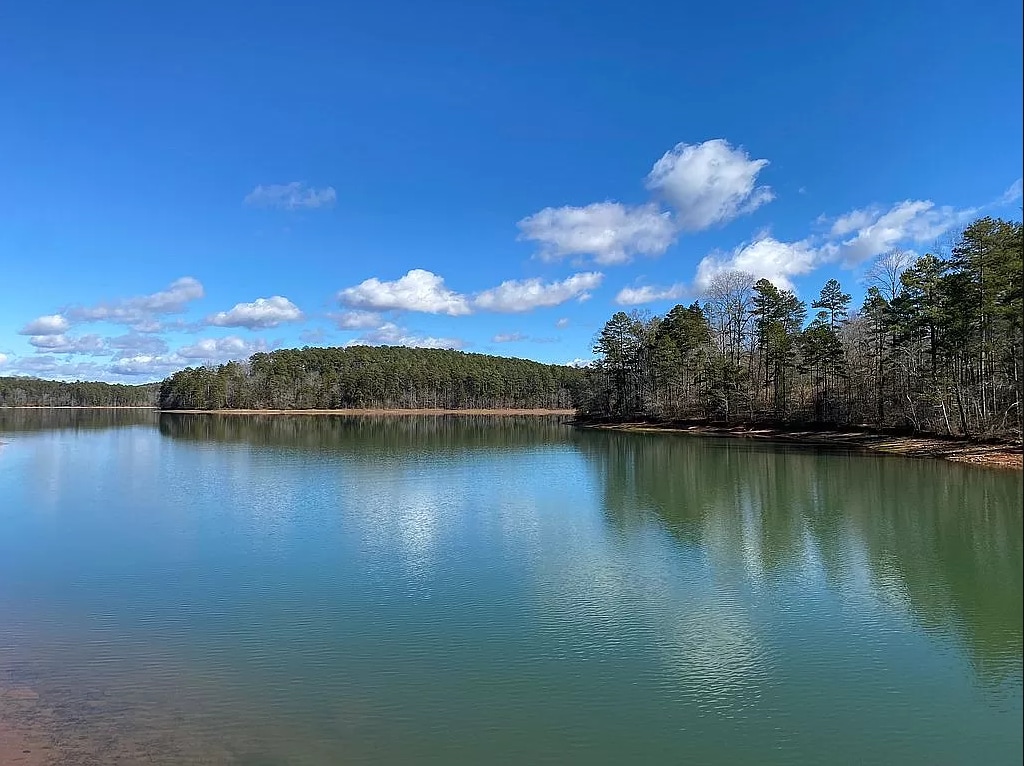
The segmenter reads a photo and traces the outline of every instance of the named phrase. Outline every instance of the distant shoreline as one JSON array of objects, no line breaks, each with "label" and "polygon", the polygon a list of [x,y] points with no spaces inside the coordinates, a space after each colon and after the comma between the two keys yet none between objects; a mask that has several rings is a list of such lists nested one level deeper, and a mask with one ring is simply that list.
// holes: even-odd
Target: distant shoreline
[{"label": "distant shoreline", "polygon": [[256,415],[339,415],[348,416],[371,415],[403,416],[422,415],[466,415],[489,416],[574,416],[576,410],[568,409],[494,409],[472,408],[463,409],[413,408],[403,409],[347,408],[345,409],[261,409],[161,410],[160,412],[170,414]]},{"label": "distant shoreline", "polygon": [[577,427],[637,433],[645,432],[672,433],[700,436],[719,436],[839,447],[921,458],[938,458],[954,462],[1013,470],[1024,470],[1024,454],[1020,445],[1005,443],[986,443],[932,436],[905,436],[866,431],[837,431],[795,430],[745,425],[725,426],[686,424],[630,422],[618,423],[599,423],[577,422]]},{"label": "distant shoreline", "polygon": [[49,410],[60,409],[83,410],[148,410],[157,411],[156,407],[152,405],[125,405],[121,406],[107,405],[0,405],[0,411],[5,410]]}]

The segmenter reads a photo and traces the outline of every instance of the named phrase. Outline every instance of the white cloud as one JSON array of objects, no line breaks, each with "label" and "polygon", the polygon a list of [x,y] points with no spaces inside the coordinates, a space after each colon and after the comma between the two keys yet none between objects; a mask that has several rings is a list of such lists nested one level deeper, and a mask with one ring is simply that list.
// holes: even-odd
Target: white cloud
[{"label": "white cloud", "polygon": [[10,361],[10,357],[6,354],[0,352],[0,366],[4,366]]},{"label": "white cloud", "polygon": [[140,354],[146,354],[150,355],[161,354],[168,350],[168,344],[164,339],[150,334],[129,333],[125,335],[110,338],[106,340],[106,345],[121,352],[124,357],[134,356]]},{"label": "white cloud", "polygon": [[16,373],[38,376],[44,376],[50,379],[75,380],[96,380],[106,376],[104,368],[93,362],[76,362],[63,361],[52,356],[42,355],[21,356],[17,361],[13,369]]},{"label": "white cloud", "polygon": [[282,296],[273,296],[269,298],[259,298],[249,303],[238,303],[228,311],[219,312],[207,318],[207,324],[224,327],[244,327],[252,330],[273,328],[283,323],[301,321],[304,315],[290,300]]},{"label": "white cloud", "polygon": [[1007,189],[1000,198],[998,204],[1004,205],[1008,205],[1020,200],[1024,191],[1024,179],[1018,178]]},{"label": "white cloud", "polygon": [[77,337],[72,337],[62,334],[58,335],[43,335],[31,336],[28,342],[37,349],[39,353],[80,354],[101,355],[109,352],[102,338],[97,335],[88,335]]},{"label": "white cloud", "polygon": [[855,235],[828,249],[849,265],[857,264],[887,251],[899,244],[907,242],[929,243],[953,228],[966,222],[978,212],[977,208],[959,210],[949,206],[936,206],[934,202],[927,200],[906,200],[885,211],[873,208],[852,211],[837,219],[832,228],[833,238],[851,233]]},{"label": "white cloud", "polygon": [[768,186],[756,186],[757,177],[763,168],[769,164],[765,159],[751,160],[746,151],[739,147],[734,148],[725,139],[713,139],[697,145],[679,143],[655,163],[646,180],[647,188],[661,196],[677,210],[676,222],[681,230],[697,231],[730,221],[742,214],[751,212],[775,197]]},{"label": "white cloud", "polygon": [[[699,263],[694,283],[698,290],[706,289],[716,275],[729,271],[747,272],[758,278],[766,278],[783,289],[793,289],[791,278],[809,273],[825,264],[838,262],[848,269],[900,246],[911,254],[913,244],[931,244],[943,235],[969,222],[982,209],[976,207],[960,209],[949,206],[939,206],[929,200],[904,200],[886,209],[874,206],[851,210],[833,219],[823,215],[816,220],[816,225],[827,229],[822,234],[794,242],[781,242],[766,234],[759,235],[753,242],[742,245],[729,252],[712,252]],[[1019,181],[1004,194],[1004,199],[1012,197],[1019,185]]]},{"label": "white cloud", "polygon": [[163,378],[185,365],[183,360],[175,356],[165,356],[145,354],[138,354],[117,359],[109,367],[109,371],[117,375],[136,377]]},{"label": "white cloud", "polygon": [[67,319],[61,314],[54,314],[41,316],[27,323],[19,332],[19,334],[36,336],[51,335],[60,335],[66,332],[70,328],[70,324]]},{"label": "white cloud", "polygon": [[351,310],[342,312],[333,316],[337,327],[344,330],[367,329],[379,326],[383,323],[383,318],[379,313],[370,311],[358,310]]},{"label": "white cloud", "polygon": [[747,272],[757,278],[765,278],[782,289],[792,289],[791,277],[805,274],[815,269],[823,261],[823,254],[806,240],[792,243],[781,242],[767,235],[748,244],[744,244],[731,252],[708,255],[699,263],[695,282],[699,289],[706,289],[718,274],[729,271]]},{"label": "white cloud", "polygon": [[341,303],[352,308],[376,311],[403,310],[455,316],[468,314],[472,312],[466,297],[447,288],[442,277],[424,269],[413,269],[397,280],[388,282],[374,278],[368,279],[357,286],[343,289],[338,296]]},{"label": "white cloud", "polygon": [[566,362],[566,366],[578,368],[585,368],[590,366],[594,363],[593,359],[577,358]]},{"label": "white cloud", "polygon": [[245,204],[258,207],[267,207],[288,210],[294,210],[303,208],[314,209],[333,205],[336,200],[336,190],[330,186],[318,189],[303,182],[295,181],[284,184],[257,185],[244,199]]},{"label": "white cloud", "polygon": [[493,336],[492,342],[497,343],[504,343],[519,342],[527,340],[528,336],[518,332],[514,332],[510,333],[500,333]]},{"label": "white cloud", "polygon": [[620,305],[637,305],[664,300],[678,300],[687,293],[685,285],[677,283],[669,286],[652,286],[648,285],[636,287],[626,287],[619,291],[615,298],[615,302]]},{"label": "white cloud", "polygon": [[519,221],[520,238],[537,242],[541,244],[540,256],[548,261],[575,255],[591,255],[597,263],[614,264],[629,262],[634,255],[660,255],[675,241],[676,230],[669,213],[662,212],[653,204],[632,207],[609,201],[578,207],[566,206],[557,208],[549,207]]},{"label": "white cloud", "polygon": [[497,287],[478,293],[473,301],[475,306],[481,309],[504,313],[515,313],[529,311],[539,307],[549,307],[559,305],[573,299],[584,300],[590,297],[590,291],[598,287],[602,282],[603,274],[596,272],[578,273],[560,281],[545,283],[539,278],[520,280],[507,280]]},{"label": "white cloud", "polygon": [[563,329],[570,325],[570,319],[566,317],[558,319],[555,324],[556,328]]},{"label": "white cloud", "polygon": [[237,336],[227,336],[220,338],[209,338],[201,339],[190,345],[181,348],[176,352],[179,357],[186,359],[201,360],[207,362],[224,362],[232,360],[243,360],[255,353],[269,350],[266,341],[260,340],[249,342]]},{"label": "white cloud", "polygon": [[389,311],[414,311],[455,316],[467,315],[478,309],[502,313],[520,313],[543,307],[556,306],[573,299],[582,301],[590,297],[590,291],[600,285],[604,275],[598,272],[578,273],[563,280],[545,283],[539,278],[520,280],[508,280],[496,287],[468,296],[446,288],[443,277],[421,269],[414,269],[396,281],[382,281],[376,278],[369,279],[354,287],[344,289],[337,295],[340,302],[355,309],[336,316],[335,320],[341,329],[364,329],[378,324],[381,318],[378,312]]},{"label": "white cloud", "polygon": [[168,329],[174,325],[174,323],[168,324],[155,319],[144,319],[132,323],[131,328],[134,331],[140,333],[158,333]]},{"label": "white cloud", "polygon": [[362,336],[348,342],[345,346],[366,345],[382,345],[427,348],[459,349],[466,345],[462,339],[438,337],[421,336],[411,333],[406,329],[393,323],[387,322]]},{"label": "white cloud", "polygon": [[834,221],[829,235],[834,238],[842,237],[869,225],[877,215],[877,212],[873,212],[865,209],[858,209],[850,212],[839,217]]},{"label": "white cloud", "polygon": [[72,322],[86,322],[103,321],[129,325],[139,332],[153,332],[162,329],[156,317],[169,314],[183,313],[190,302],[200,299],[204,296],[204,288],[196,278],[186,276],[175,280],[167,289],[150,294],[111,302],[105,302],[91,306],[72,306],[63,312]]}]

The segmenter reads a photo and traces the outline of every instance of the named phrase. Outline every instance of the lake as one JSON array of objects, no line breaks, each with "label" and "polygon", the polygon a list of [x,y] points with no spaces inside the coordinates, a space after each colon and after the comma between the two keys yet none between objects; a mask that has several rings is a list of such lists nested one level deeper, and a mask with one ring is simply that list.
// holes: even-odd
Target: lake
[{"label": "lake", "polygon": [[1022,754],[1022,474],[940,462],[721,438],[576,430],[555,418],[255,416],[161,415],[145,412],[0,411],[0,714],[13,726],[43,736],[68,764],[625,764],[1018,763]]}]

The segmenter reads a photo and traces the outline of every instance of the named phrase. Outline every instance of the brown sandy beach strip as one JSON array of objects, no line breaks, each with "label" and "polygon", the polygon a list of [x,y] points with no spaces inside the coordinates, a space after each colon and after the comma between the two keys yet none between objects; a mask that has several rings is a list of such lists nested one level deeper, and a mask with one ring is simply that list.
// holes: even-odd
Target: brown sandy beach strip
[{"label": "brown sandy beach strip", "polygon": [[1021,445],[1002,443],[982,443],[930,437],[898,436],[868,432],[812,431],[789,431],[771,428],[739,427],[729,428],[720,426],[637,423],[615,424],[579,424],[585,427],[632,432],[658,432],[750,438],[811,444],[819,444],[875,451],[912,457],[935,458],[984,466],[1022,470],[1024,463]]}]

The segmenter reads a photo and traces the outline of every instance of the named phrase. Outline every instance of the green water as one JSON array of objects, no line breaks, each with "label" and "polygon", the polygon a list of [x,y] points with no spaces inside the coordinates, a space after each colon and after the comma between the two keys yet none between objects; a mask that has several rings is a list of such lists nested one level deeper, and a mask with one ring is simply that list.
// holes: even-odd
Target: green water
[{"label": "green water", "polygon": [[622,764],[1021,763],[1022,752],[1022,475],[930,461],[691,436],[580,431],[552,419],[155,416],[150,414],[0,412],[0,687],[12,699],[0,709],[15,725],[43,730],[68,763],[409,764]]}]

